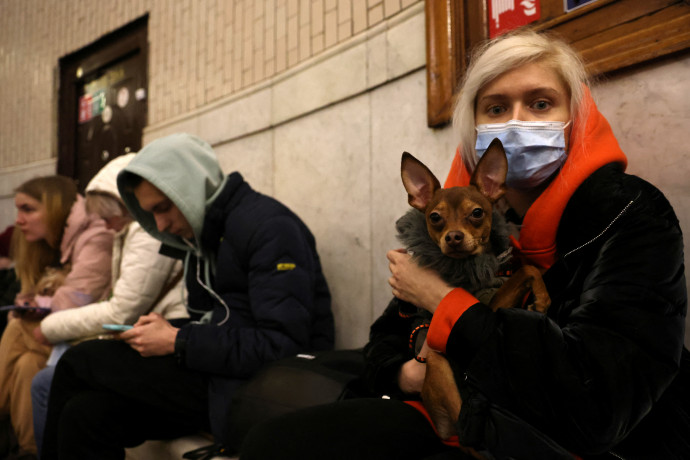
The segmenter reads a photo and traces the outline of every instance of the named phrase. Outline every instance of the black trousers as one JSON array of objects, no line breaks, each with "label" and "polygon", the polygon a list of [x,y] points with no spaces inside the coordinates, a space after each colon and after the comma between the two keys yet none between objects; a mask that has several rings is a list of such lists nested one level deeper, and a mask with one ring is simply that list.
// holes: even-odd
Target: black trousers
[{"label": "black trousers", "polygon": [[173,356],[144,358],[124,342],[113,340],[97,340],[80,344],[67,351],[58,362],[51,388],[42,452],[42,459],[108,460],[125,458],[124,448],[136,446],[149,439],[170,439],[208,429],[208,381],[202,374],[182,368]]},{"label": "black trousers", "polygon": [[258,424],[250,430],[241,447],[241,460],[354,460],[371,460],[470,459],[458,449],[442,444],[425,417],[412,407],[400,401],[379,399],[354,399],[305,409],[283,415]]}]

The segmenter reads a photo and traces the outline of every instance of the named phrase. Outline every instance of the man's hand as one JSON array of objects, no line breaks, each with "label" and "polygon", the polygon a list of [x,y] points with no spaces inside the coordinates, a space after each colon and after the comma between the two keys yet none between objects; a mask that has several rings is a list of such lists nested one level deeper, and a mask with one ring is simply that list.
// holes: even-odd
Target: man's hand
[{"label": "man's hand", "polygon": [[119,334],[119,338],[123,340],[144,357],[161,356],[174,353],[174,348],[176,336],[179,329],[174,327],[158,313],[150,313],[150,314],[140,317],[132,329]]},{"label": "man's hand", "polygon": [[447,285],[436,272],[419,266],[410,260],[411,256],[401,249],[388,251],[387,256],[392,276],[388,279],[394,296],[402,300],[433,313],[440,302],[453,288]]}]

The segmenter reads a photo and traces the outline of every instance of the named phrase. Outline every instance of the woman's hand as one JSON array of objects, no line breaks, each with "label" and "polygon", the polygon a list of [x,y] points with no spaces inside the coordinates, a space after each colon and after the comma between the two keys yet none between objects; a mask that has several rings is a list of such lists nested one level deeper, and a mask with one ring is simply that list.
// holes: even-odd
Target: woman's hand
[{"label": "woman's hand", "polygon": [[436,272],[419,266],[411,261],[411,256],[402,249],[388,251],[387,255],[390,270],[392,275],[389,279],[393,295],[402,300],[433,313],[440,302],[453,288],[447,285]]},{"label": "woman's hand", "polygon": [[10,258],[6,257],[0,257],[0,270],[3,269],[8,269],[12,267],[12,261]]},{"label": "woman's hand", "polygon": [[418,362],[413,358],[402,365],[398,374],[398,386],[403,393],[410,394],[419,394],[421,393],[426,373],[426,364]]},{"label": "woman's hand", "polygon": [[52,346],[52,345],[41,331],[40,325],[35,328],[34,327],[33,333],[35,340],[39,343],[46,346]]},{"label": "woman's hand", "polygon": [[119,334],[119,338],[123,340],[144,357],[168,355],[174,353],[174,346],[177,333],[179,329],[174,327],[158,313],[151,313],[147,315],[141,316],[132,329]]},{"label": "woman's hand", "polygon": [[[415,359],[411,359],[402,365],[398,374],[398,385],[401,391],[407,394],[417,394],[421,393],[426,373],[426,364],[418,361]],[[426,358],[430,350],[426,341],[425,341],[418,355],[419,358]]]},{"label": "woman's hand", "polygon": [[14,304],[20,306],[30,306],[34,307],[38,306],[35,300],[35,296],[32,294],[21,294],[21,293],[16,295]]},{"label": "woman's hand", "polygon": [[[25,310],[15,310],[17,309],[8,311],[8,320],[14,318],[21,318],[26,319],[32,321],[36,321],[42,319],[42,316],[31,313]],[[38,307],[33,294],[16,294],[14,305],[28,307]]]}]

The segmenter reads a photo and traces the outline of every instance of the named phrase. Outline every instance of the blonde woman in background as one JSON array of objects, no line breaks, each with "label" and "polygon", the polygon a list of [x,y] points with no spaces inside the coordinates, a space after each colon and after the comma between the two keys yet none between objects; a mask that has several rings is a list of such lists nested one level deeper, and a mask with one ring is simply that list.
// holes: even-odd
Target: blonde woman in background
[{"label": "blonde woman in background", "polygon": [[[73,180],[60,176],[47,176],[29,180],[16,189],[15,200],[17,211],[13,241],[15,269],[22,288],[16,299],[16,304],[49,308],[51,312],[66,310],[107,297],[110,287],[110,265],[113,237],[100,217],[87,214],[84,198],[79,195]],[[4,430],[9,430],[8,415],[18,443],[18,456],[30,458],[36,454],[33,429],[30,388],[33,376],[45,366],[51,347],[37,341],[33,333],[39,324],[40,316],[30,312],[20,313],[13,312],[0,342],[0,417],[4,418]],[[51,285],[46,289],[41,289],[42,285]],[[0,446],[7,450],[8,446]]]}]

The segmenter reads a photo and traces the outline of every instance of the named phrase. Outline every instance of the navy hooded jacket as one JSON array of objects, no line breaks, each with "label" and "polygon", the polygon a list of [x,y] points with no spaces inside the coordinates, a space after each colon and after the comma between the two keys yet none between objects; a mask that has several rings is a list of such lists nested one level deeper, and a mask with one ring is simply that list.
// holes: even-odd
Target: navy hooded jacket
[{"label": "navy hooded jacket", "polygon": [[[181,327],[177,335],[175,352],[188,369],[208,374],[210,417],[213,434],[221,442],[230,430],[227,425],[229,404],[234,390],[266,363],[303,351],[332,349],[334,341],[334,329],[329,290],[321,268],[314,238],[304,223],[289,209],[274,199],[254,191],[237,172],[224,176],[211,147],[202,140],[187,134],[176,134],[153,142],[141,151],[119,176],[118,183],[121,195],[129,210],[147,231],[164,243],[164,247],[185,252],[185,276],[190,314],[203,317],[202,322],[192,322]],[[158,231],[152,214],[141,209],[132,192],[137,176],[146,179],[170,199],[186,217],[194,232],[194,241],[184,241],[180,237]]]}]

